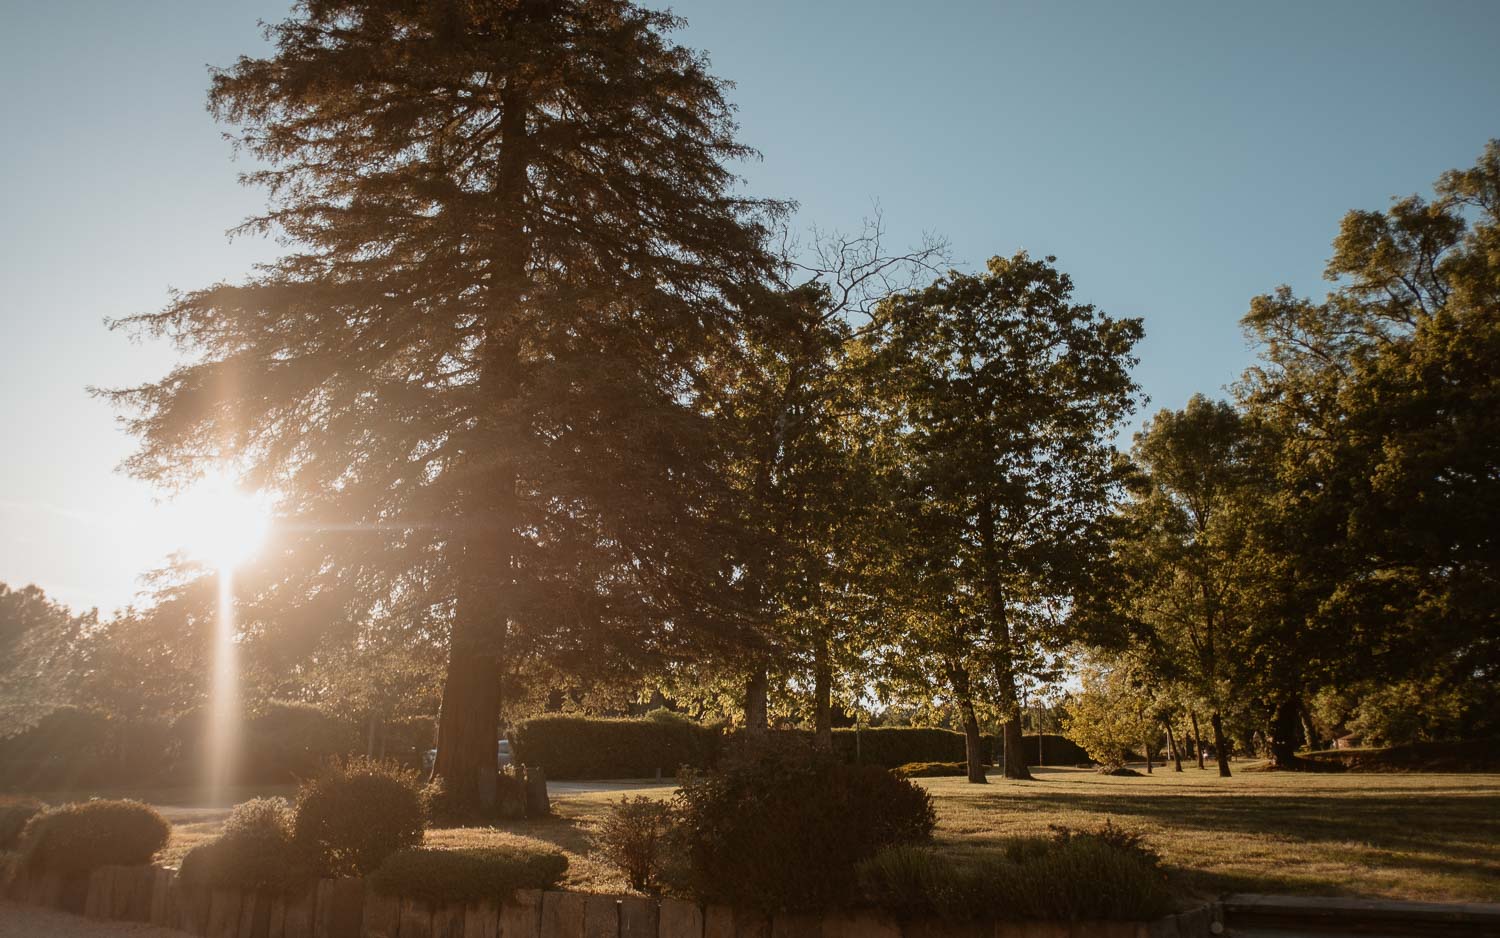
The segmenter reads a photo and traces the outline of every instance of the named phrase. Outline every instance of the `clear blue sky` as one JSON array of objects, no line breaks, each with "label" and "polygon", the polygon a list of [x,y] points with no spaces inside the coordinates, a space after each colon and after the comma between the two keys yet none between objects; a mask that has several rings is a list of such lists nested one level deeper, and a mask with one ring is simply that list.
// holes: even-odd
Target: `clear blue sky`
[{"label": "clear blue sky", "polygon": [[[1321,269],[1342,212],[1426,189],[1443,169],[1471,165],[1487,138],[1500,135],[1500,2],[1066,3],[687,0],[674,7],[691,22],[681,39],[711,53],[716,73],[736,81],[743,137],[766,157],[745,169],[755,192],[799,200],[801,223],[853,228],[879,199],[895,241],[914,241],[924,229],[948,236],[960,267],[1020,249],[1057,255],[1084,298],[1115,314],[1145,316],[1147,331],[1138,376],[1156,407],[1179,406],[1196,390],[1215,394],[1251,361],[1236,323],[1252,296],[1286,282],[1303,292],[1321,291]],[[175,545],[147,487],[112,472],[131,445],[84,387],[147,380],[171,365],[170,348],[135,345],[101,327],[102,318],[160,307],[168,289],[235,279],[275,250],[269,242],[226,243],[224,231],[260,204],[259,193],[237,187],[230,149],[205,111],[206,67],[261,48],[256,19],[280,19],[287,0],[0,0],[0,421],[0,582],[37,584],[77,607],[129,602],[138,576]]]}]

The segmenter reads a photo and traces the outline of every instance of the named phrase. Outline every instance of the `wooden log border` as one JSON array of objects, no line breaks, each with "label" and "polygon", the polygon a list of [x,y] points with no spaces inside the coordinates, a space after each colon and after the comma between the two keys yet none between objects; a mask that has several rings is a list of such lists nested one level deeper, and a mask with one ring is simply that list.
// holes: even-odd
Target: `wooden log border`
[{"label": "wooden log border", "polygon": [[181,882],[175,870],[148,866],[110,866],[78,878],[18,871],[0,887],[0,897],[102,919],[147,923],[201,938],[1208,938],[1224,919],[1219,905],[1209,904],[1150,922],[950,922],[937,919],[902,921],[871,911],[837,912],[824,915],[771,915],[684,900],[523,890],[507,903],[432,903],[377,894],[360,879],[323,879],[301,895],[273,895],[224,888],[206,889]]}]

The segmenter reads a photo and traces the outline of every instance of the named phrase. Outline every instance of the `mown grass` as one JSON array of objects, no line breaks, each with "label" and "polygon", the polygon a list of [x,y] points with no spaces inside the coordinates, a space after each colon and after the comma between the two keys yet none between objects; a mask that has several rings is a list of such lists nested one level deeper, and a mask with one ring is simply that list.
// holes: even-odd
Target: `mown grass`
[{"label": "mown grass", "polygon": [[1373,896],[1433,900],[1500,901],[1500,776],[1489,774],[1315,774],[1247,772],[1237,765],[1235,778],[1219,779],[1211,766],[1206,772],[1188,766],[1182,774],[1160,769],[1143,778],[1108,777],[1083,769],[1034,769],[1036,782],[1008,782],[992,776],[990,785],[973,786],[958,778],[923,779],[938,805],[938,843],[958,851],[984,849],[1008,835],[1045,832],[1050,824],[1087,828],[1104,822],[1144,831],[1184,887],[1202,893],[1254,892]]},{"label": "mown grass", "polygon": [[[918,779],[933,794],[938,814],[937,845],[957,852],[983,850],[1011,835],[1047,832],[1049,825],[1092,828],[1106,821],[1146,832],[1183,889],[1208,895],[1231,891],[1370,896],[1429,900],[1500,901],[1500,774],[1256,773],[1237,763],[1235,777],[1226,780],[1190,765],[1180,774],[1160,769],[1142,778],[1107,777],[1085,769],[1035,768],[1036,782],[1008,782],[992,774],[988,785],[971,786],[962,778]],[[629,891],[623,877],[595,854],[592,833],[621,791],[554,794],[555,818],[513,823],[502,829],[555,843],[570,859],[565,888],[620,893]],[[218,831],[219,818],[179,819],[163,860],[170,863]],[[428,846],[482,846],[499,839],[499,828],[449,828],[428,831]],[[673,790],[669,783],[635,789],[642,794],[668,798]]]}]

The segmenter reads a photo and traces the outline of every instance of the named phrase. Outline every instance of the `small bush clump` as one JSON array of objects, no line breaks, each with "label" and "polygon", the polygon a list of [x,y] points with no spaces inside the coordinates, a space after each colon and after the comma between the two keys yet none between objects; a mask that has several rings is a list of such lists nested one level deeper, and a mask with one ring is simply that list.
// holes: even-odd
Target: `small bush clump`
[{"label": "small bush clump", "polygon": [[35,799],[22,797],[0,796],[0,851],[8,851],[14,849],[18,843],[22,832],[27,822],[34,816],[44,810],[45,804]]},{"label": "small bush clump", "polygon": [[390,855],[369,878],[370,885],[379,893],[436,903],[510,899],[517,889],[550,889],[562,879],[568,868],[567,856],[551,845],[529,838],[511,835],[502,842],[481,847],[450,849],[421,848],[400,850]]},{"label": "small bush clump", "polygon": [[86,873],[100,866],[146,864],[166,845],[172,826],[153,808],[137,801],[119,800],[95,800],[65,805],[40,812],[27,822],[20,840],[21,862],[27,869],[71,875]]},{"label": "small bush clump", "polygon": [[864,899],[899,916],[938,915],[948,919],[1067,920],[1105,920],[1144,921],[1167,913],[1172,899],[1154,853],[1140,842],[1139,836],[1115,830],[1108,832],[1062,831],[1051,837],[1011,838],[998,849],[978,854],[951,856],[927,848],[897,847],[885,850],[860,865],[859,878]]},{"label": "small bush clump", "polygon": [[801,745],[751,746],[727,756],[717,771],[689,777],[676,798],[690,871],[688,889],[704,900],[771,909],[814,910],[845,902],[854,895],[856,865],[885,847],[929,839],[936,818],[926,790],[879,767],[845,765]]},{"label": "small bush clump", "polygon": [[277,798],[259,798],[237,805],[226,822],[220,836],[189,851],[182,860],[181,877],[185,882],[212,887],[230,887],[277,893],[296,892],[318,877],[320,860],[294,841],[294,815],[291,807],[285,800]]},{"label": "small bush clump", "polygon": [[420,845],[427,817],[426,794],[415,771],[364,757],[331,763],[300,787],[294,810],[293,841],[308,854],[320,858],[324,872],[333,875],[363,875],[375,870],[392,852]]},{"label": "small bush clump", "polygon": [[613,806],[600,827],[596,840],[602,854],[625,875],[632,888],[645,891],[657,885],[671,843],[676,812],[669,803],[643,796],[632,798],[623,798]]}]

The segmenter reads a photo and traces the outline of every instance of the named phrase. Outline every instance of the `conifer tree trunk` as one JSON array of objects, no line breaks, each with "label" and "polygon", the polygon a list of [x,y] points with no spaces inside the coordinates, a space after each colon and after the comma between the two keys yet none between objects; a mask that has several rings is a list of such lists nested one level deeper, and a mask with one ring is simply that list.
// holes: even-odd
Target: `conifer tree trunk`
[{"label": "conifer tree trunk", "polygon": [[1213,732],[1216,755],[1218,766],[1218,773],[1220,777],[1230,777],[1229,753],[1227,741],[1223,730],[1222,719],[1218,711],[1211,712],[1210,722]]},{"label": "conifer tree trunk", "polygon": [[493,196],[502,205],[491,260],[490,301],[482,338],[478,428],[469,457],[471,465],[490,466],[489,471],[476,473],[468,504],[484,506],[489,510],[469,520],[468,537],[462,541],[464,578],[450,637],[449,657],[441,707],[434,777],[443,779],[453,804],[487,813],[495,810],[498,769],[497,745],[501,702],[501,654],[510,623],[518,520],[515,465],[505,457],[508,425],[514,417],[507,411],[519,394],[520,351],[518,333],[529,252],[523,222],[528,153],[527,126],[530,106],[525,89],[512,80],[501,95],[500,156]]}]

